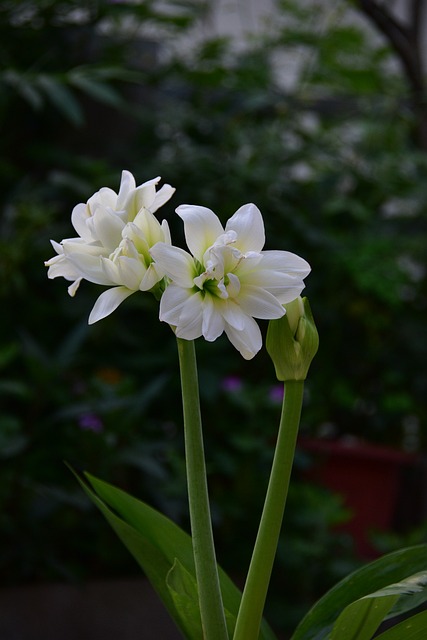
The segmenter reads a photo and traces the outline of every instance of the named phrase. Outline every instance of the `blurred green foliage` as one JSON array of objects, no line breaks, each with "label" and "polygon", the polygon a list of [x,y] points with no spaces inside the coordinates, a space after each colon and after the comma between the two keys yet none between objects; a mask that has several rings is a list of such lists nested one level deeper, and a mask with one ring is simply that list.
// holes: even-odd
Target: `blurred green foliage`
[{"label": "blurred green foliage", "polygon": [[[84,499],[64,465],[64,460],[132,491],[187,527],[180,398],[176,351],[172,332],[158,322],[155,302],[144,296],[132,296],[110,317],[89,329],[85,322],[100,288],[85,283],[74,300],[67,297],[65,281],[48,282],[43,262],[53,254],[48,241],[71,236],[70,210],[102,186],[118,187],[121,169],[129,169],[140,183],[159,174],[178,191],[160,213],[169,219],[174,237],[182,240],[182,229],[172,210],[184,201],[209,206],[225,221],[241,204],[253,200],[264,214],[269,248],[287,249],[303,256],[313,265],[306,287],[322,341],[308,380],[302,429],[307,433],[351,434],[383,443],[426,450],[421,427],[426,422],[426,253],[427,157],[413,139],[414,119],[407,105],[404,80],[392,64],[392,53],[377,42],[367,26],[345,21],[346,2],[335,3],[334,12],[304,9],[297,2],[281,1],[273,29],[241,51],[227,38],[206,40],[179,56],[179,43],[190,41],[208,5],[194,0],[127,2],[93,2],[17,0],[0,4],[0,184],[2,196],[0,251],[1,338],[0,347],[0,537],[0,576],[4,582],[133,572],[131,561]],[[247,364],[222,337],[214,344],[198,343],[207,456],[220,559],[228,569],[240,575],[246,568],[261,508],[279,414],[273,367],[264,351]],[[281,547],[275,581],[282,590],[282,573],[292,575],[292,593],[286,593],[289,611],[306,607],[311,598],[347,571],[351,556],[347,539],[329,529],[347,516],[339,500],[303,483],[304,457],[296,460],[296,484],[291,493],[286,538],[292,553]],[[297,81],[284,88],[279,80],[292,54],[300,64]],[[284,601],[270,604],[280,618]],[[309,563],[314,568],[310,576],[301,569]]]}]

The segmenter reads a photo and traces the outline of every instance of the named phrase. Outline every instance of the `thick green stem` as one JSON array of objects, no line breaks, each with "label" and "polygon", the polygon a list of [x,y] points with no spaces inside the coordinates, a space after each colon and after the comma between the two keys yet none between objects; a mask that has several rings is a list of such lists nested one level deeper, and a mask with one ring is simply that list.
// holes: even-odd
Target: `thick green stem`
[{"label": "thick green stem", "polygon": [[196,359],[194,342],[177,338],[180,367],[183,406],[189,507],[196,575],[204,640],[227,640],[228,636],[219,582],[212,530],[206,472],[200,408]]},{"label": "thick green stem", "polygon": [[264,606],[277,547],[288,491],[300,418],[303,396],[304,381],[286,381],[278,438],[265,502],[265,503],[239,611],[233,640],[258,640]]}]

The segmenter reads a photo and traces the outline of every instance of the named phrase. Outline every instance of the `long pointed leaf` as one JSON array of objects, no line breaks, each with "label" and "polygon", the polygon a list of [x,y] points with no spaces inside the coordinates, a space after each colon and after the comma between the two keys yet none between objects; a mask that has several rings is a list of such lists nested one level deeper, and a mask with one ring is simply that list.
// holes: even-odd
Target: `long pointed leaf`
[{"label": "long pointed leaf", "polygon": [[[172,568],[168,574],[167,579],[167,585],[170,591],[177,609],[186,619],[190,625],[200,629],[201,623],[198,599],[198,595],[197,584],[194,576],[187,572],[181,563],[176,559]],[[232,638],[236,621],[235,617],[225,608],[225,615],[229,637]],[[197,622],[197,627],[193,624]]]},{"label": "long pointed leaf", "polygon": [[377,637],[376,640],[424,640],[427,636],[427,611],[424,611],[398,624],[391,629],[384,632]]},{"label": "long pointed leaf", "polygon": [[[321,598],[306,615],[298,626],[291,640],[320,640],[329,637],[335,622],[346,607],[363,597],[406,579],[410,575],[425,571],[427,567],[427,544],[417,546],[397,551],[382,557],[354,572],[341,581]],[[407,610],[419,604],[419,598],[415,595],[408,598],[403,593],[396,605],[390,612],[390,616]]]},{"label": "long pointed leaf", "polygon": [[[194,635],[196,626],[192,612],[188,606],[184,615],[176,608],[179,600],[171,587],[171,580],[173,576],[170,572],[178,560],[183,572],[189,574],[195,582],[195,572],[191,537],[171,521],[156,510],[119,489],[88,474],[84,474],[90,485],[77,476],[79,481],[90,498],[102,512],[119,537],[141,566],[178,626],[189,640],[199,640],[202,636],[200,627],[199,635]],[[233,629],[242,594],[224,572],[219,567],[220,584],[229,627]],[[264,621],[259,640],[276,640],[275,636]]]},{"label": "long pointed leaf", "polygon": [[398,598],[397,594],[376,599],[373,595],[358,600],[347,607],[338,618],[334,625],[330,636],[330,640],[342,640],[343,637],[347,640],[370,640],[381,624]]}]

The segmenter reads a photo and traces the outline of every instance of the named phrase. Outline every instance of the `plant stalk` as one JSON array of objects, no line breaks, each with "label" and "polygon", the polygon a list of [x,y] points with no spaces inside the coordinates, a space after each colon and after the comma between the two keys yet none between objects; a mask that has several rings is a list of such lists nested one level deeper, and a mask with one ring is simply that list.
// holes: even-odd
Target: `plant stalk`
[{"label": "plant stalk", "polygon": [[288,491],[296,444],[302,405],[304,385],[303,381],[286,381],[284,387],[284,395],[277,442],[266,497],[256,540],[237,619],[233,640],[258,640],[263,612],[281,528]]},{"label": "plant stalk", "polygon": [[204,451],[195,347],[194,342],[177,337],[181,379],[185,441],[188,492],[194,559],[204,640],[228,640],[228,636],[218,574],[211,521]]}]

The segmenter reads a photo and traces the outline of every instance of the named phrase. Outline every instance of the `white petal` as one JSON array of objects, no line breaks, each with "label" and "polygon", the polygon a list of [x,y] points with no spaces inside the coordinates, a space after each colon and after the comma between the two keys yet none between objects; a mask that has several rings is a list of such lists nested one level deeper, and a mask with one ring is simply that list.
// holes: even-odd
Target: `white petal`
[{"label": "white petal", "polygon": [[151,210],[151,205],[154,201],[156,196],[156,185],[161,180],[159,176],[155,178],[148,181],[137,187],[134,196],[134,201],[133,205],[135,208],[134,214],[138,213],[142,207],[143,208]]},{"label": "white petal", "polygon": [[140,288],[140,284],[146,270],[145,266],[139,259],[135,259],[127,256],[120,256],[117,261],[120,283],[124,285],[125,287],[134,291],[138,290]]},{"label": "white petal", "polygon": [[74,297],[83,278],[79,278],[68,287],[68,294],[72,297]]},{"label": "white petal", "polygon": [[53,279],[57,277],[63,277],[67,280],[73,280],[77,279],[80,275],[72,263],[63,255],[56,255],[44,264],[49,267],[47,275],[49,279]]},{"label": "white petal", "polygon": [[228,221],[226,225],[226,231],[232,230],[236,232],[238,238],[236,242],[236,247],[243,253],[250,251],[260,252],[265,244],[265,235],[263,218],[259,209],[252,203],[241,206],[238,210]]},{"label": "white petal", "polygon": [[260,264],[260,269],[270,269],[284,272],[304,278],[310,273],[311,268],[307,261],[292,252],[270,250],[262,252],[262,260]]},{"label": "white petal", "polygon": [[228,273],[227,276],[229,280],[229,283],[227,287],[227,292],[230,297],[233,298],[237,297],[240,291],[241,285],[239,278],[234,274],[232,273]]},{"label": "white petal", "polygon": [[120,286],[109,289],[101,294],[97,300],[90,314],[88,323],[92,324],[109,315],[128,297],[135,292],[124,287]]},{"label": "white petal", "polygon": [[176,189],[168,184],[164,184],[159,190],[156,194],[154,199],[152,203],[150,204],[149,209],[153,214],[170,199],[176,190]]},{"label": "white petal", "polygon": [[234,271],[238,276],[240,278],[246,274],[252,272],[256,269],[261,268],[260,265],[263,259],[263,253],[248,252],[244,255],[240,254],[240,258],[238,264],[234,270]]},{"label": "white petal", "polygon": [[168,277],[176,284],[185,288],[190,288],[194,286],[193,280],[197,275],[194,260],[189,253],[177,247],[168,245],[161,242],[153,246],[150,251],[152,256],[156,262]]},{"label": "white petal", "polygon": [[169,226],[167,221],[166,220],[162,220],[161,226],[163,233],[164,239],[163,241],[167,244],[171,245],[171,236]]},{"label": "white petal", "polygon": [[225,329],[226,334],[230,341],[246,360],[252,359],[261,348],[262,346],[262,336],[259,328],[256,322],[248,316],[245,316],[246,319],[244,328],[241,330],[237,330],[229,325],[226,324]]},{"label": "white petal", "polygon": [[144,235],[149,246],[153,246],[158,242],[164,242],[165,239],[163,229],[156,217],[149,211],[145,209],[142,209],[135,218],[133,223]]},{"label": "white petal", "polygon": [[225,324],[222,316],[216,307],[213,297],[209,295],[205,295],[203,302],[202,334],[206,340],[212,342],[218,338],[223,333]]},{"label": "white petal", "polygon": [[203,309],[203,294],[200,292],[191,295],[184,304],[181,311],[178,324],[176,326],[176,336],[187,340],[196,339],[202,335]]},{"label": "white petal", "polygon": [[73,226],[77,233],[84,241],[89,242],[93,241],[94,239],[86,223],[88,218],[90,218],[90,212],[89,208],[87,204],[79,203],[73,208],[71,216],[71,221]]},{"label": "white petal", "polygon": [[92,215],[96,210],[99,206],[108,207],[114,210],[116,208],[117,198],[117,194],[111,188],[107,187],[102,187],[101,189],[88,199],[87,204]]},{"label": "white petal", "polygon": [[281,304],[289,302],[297,297],[304,288],[304,282],[300,277],[281,272],[261,269],[252,272],[241,277],[241,283],[263,288],[277,298]]},{"label": "white petal", "polygon": [[58,254],[63,254],[63,248],[61,244],[53,240],[50,240],[50,242],[52,246],[57,253]]},{"label": "white petal", "polygon": [[62,253],[67,256],[73,253],[83,253],[95,256],[104,255],[108,252],[98,243],[93,243],[95,242],[88,243],[79,237],[80,238],[70,238],[62,240]]},{"label": "white petal", "polygon": [[243,329],[246,323],[246,314],[242,310],[238,304],[233,300],[227,299],[229,300],[223,300],[220,309],[222,315],[227,324],[233,328],[239,331]]},{"label": "white petal", "polygon": [[112,210],[102,207],[98,208],[93,217],[94,228],[97,237],[104,247],[108,248],[111,252],[118,246],[122,238],[122,232],[125,225],[121,218],[115,214]]},{"label": "white petal", "polygon": [[78,274],[78,275],[83,277],[87,280],[96,284],[109,285],[116,283],[110,281],[106,276],[102,268],[101,260],[100,256],[95,256],[87,254],[75,253],[70,253],[68,258]]},{"label": "white petal", "polygon": [[160,320],[168,323],[173,326],[177,326],[179,322],[179,318],[184,305],[193,294],[192,289],[185,289],[172,284],[170,284],[166,289],[161,297],[159,315]]},{"label": "white petal", "polygon": [[102,269],[106,279],[108,280],[109,284],[118,284],[116,285],[122,284],[119,279],[119,273],[118,266],[115,261],[108,259],[110,258],[105,258],[101,256],[100,261]]},{"label": "white petal", "polygon": [[299,297],[305,287],[304,282],[300,285],[288,288],[288,289],[277,292],[276,296],[278,300],[281,304],[286,304],[291,302]]},{"label": "white petal", "polygon": [[136,188],[136,184],[134,176],[128,171],[124,169],[121,176],[121,181],[117,198],[116,204],[114,208],[118,211],[125,209],[126,201],[128,200],[129,196]]},{"label": "white petal", "polygon": [[176,210],[177,214],[181,217],[184,223],[185,234],[187,245],[194,257],[196,257],[202,263],[204,253],[215,241],[220,235],[224,234],[224,229],[219,219],[213,211],[205,207],[193,205],[181,205]]},{"label": "white petal", "polygon": [[238,299],[239,304],[244,313],[250,316],[262,319],[276,319],[282,317],[285,313],[284,309],[275,296],[274,296],[263,288],[242,284]]},{"label": "white petal", "polygon": [[158,271],[154,263],[151,263],[145,272],[143,276],[139,285],[139,290],[144,291],[148,291],[154,287],[163,277],[164,274]]}]

